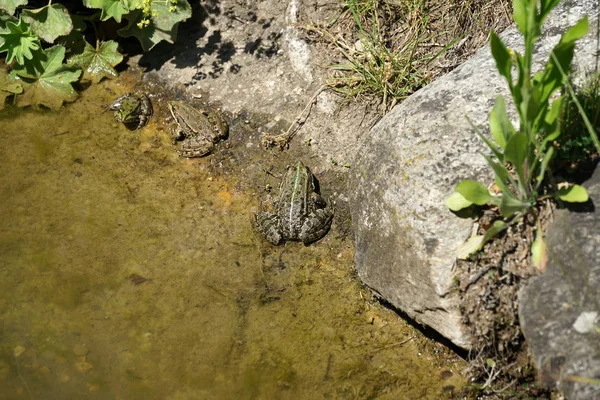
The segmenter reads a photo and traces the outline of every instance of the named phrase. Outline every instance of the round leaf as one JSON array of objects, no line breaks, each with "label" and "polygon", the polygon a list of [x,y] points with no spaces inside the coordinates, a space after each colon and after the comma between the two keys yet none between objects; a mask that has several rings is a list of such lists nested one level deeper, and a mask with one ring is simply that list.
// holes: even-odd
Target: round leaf
[{"label": "round leaf", "polygon": [[22,14],[22,19],[29,23],[33,32],[48,43],[53,43],[56,38],[70,33],[73,28],[71,18],[65,6],[58,4],[52,4],[48,6],[33,10],[24,10]]},{"label": "round leaf", "polygon": [[579,185],[573,185],[567,188],[563,188],[558,191],[558,196],[561,200],[572,203],[577,202],[587,202],[589,198],[587,192],[585,188]]},{"label": "round leaf", "polygon": [[15,12],[17,7],[28,4],[28,0],[0,0],[0,9],[5,10],[8,14],[13,15]]},{"label": "round leaf", "polygon": [[455,212],[468,207],[474,203],[464,198],[459,192],[455,192],[448,197],[445,201],[446,206],[451,210]]},{"label": "round leaf", "polygon": [[471,180],[464,180],[457,185],[456,190],[459,193],[466,199],[477,205],[483,205],[487,204],[491,196],[487,188],[483,185],[478,182]]}]

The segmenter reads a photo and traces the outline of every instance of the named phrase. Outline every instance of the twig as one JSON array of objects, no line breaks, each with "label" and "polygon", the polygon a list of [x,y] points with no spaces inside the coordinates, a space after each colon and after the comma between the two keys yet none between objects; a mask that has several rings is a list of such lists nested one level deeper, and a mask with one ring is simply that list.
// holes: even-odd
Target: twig
[{"label": "twig", "polygon": [[[311,98],[305,107],[292,123],[286,132],[278,135],[265,135],[262,139],[262,144],[267,148],[277,146],[281,149],[286,148],[289,144],[290,141],[296,134],[307,119],[310,114],[310,109],[316,100],[318,95],[328,86],[322,84]],[[306,113],[305,117],[302,116]]]},{"label": "twig", "polygon": [[493,268],[497,268],[495,267],[497,266],[491,265],[486,268],[473,277],[462,291],[464,292],[469,289],[469,287],[476,283],[480,279],[489,271]]},{"label": "twig", "polygon": [[394,343],[389,345],[383,346],[378,348],[377,351],[385,350],[391,348],[398,347],[403,345],[414,339],[417,336],[412,336],[398,343]]}]

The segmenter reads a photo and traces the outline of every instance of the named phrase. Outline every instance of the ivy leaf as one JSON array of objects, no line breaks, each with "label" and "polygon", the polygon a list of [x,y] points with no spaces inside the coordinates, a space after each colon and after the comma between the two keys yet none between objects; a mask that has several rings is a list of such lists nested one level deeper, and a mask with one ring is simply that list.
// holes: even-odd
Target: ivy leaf
[{"label": "ivy leaf", "polygon": [[67,60],[67,64],[77,66],[84,70],[82,80],[89,80],[96,84],[105,77],[112,78],[118,75],[113,67],[120,63],[124,58],[117,50],[118,43],[114,41],[110,41],[99,44],[96,48],[86,42],[85,48],[81,54],[74,55]]},{"label": "ivy leaf", "polygon": [[62,63],[65,53],[65,47],[56,45],[45,50],[46,59],[40,62],[40,69],[28,69],[23,67],[13,70],[12,75],[17,75],[22,82],[24,90],[23,94],[17,98],[17,105],[21,107],[30,105],[36,107],[43,105],[51,109],[56,110],[60,108],[65,101],[74,101],[77,97],[77,93],[70,83],[77,81],[81,74],[81,70],[75,70],[67,66]]},{"label": "ivy leaf", "polygon": [[97,8],[102,10],[101,15],[101,20],[104,21],[109,19],[114,18],[116,22],[120,23],[123,15],[127,14],[135,8],[135,2],[132,0],[83,0],[84,5],[89,8]]},{"label": "ivy leaf", "polygon": [[129,22],[128,26],[118,31],[119,35],[124,37],[135,36],[140,42],[145,52],[163,40],[173,44],[177,35],[177,28],[179,23],[191,17],[191,8],[187,0],[178,0],[176,6],[168,1],[160,2],[155,1],[150,4],[150,12],[151,18],[146,15],[140,10],[135,10],[127,17]]},{"label": "ivy leaf", "polygon": [[5,10],[8,14],[13,15],[15,12],[17,7],[28,4],[28,0],[0,0],[0,9]]},{"label": "ivy leaf", "polygon": [[0,40],[4,40],[0,48],[0,53],[4,52],[8,52],[6,61],[9,65],[15,58],[18,64],[24,64],[24,59],[32,60],[35,54],[39,52],[41,48],[39,38],[29,30],[29,25],[21,19],[16,23],[9,21],[7,22],[6,26],[8,30],[0,33]]},{"label": "ivy leaf", "polygon": [[44,40],[49,43],[53,43],[57,37],[69,34],[73,28],[73,24],[67,8],[60,4],[53,4],[34,10],[24,10],[22,13],[22,19],[30,25],[32,32]]}]

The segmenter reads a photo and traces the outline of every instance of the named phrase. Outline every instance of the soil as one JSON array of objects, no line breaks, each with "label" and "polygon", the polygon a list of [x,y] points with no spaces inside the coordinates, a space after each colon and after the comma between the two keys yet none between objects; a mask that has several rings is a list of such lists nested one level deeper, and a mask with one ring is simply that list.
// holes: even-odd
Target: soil
[{"label": "soil", "polygon": [[[470,374],[474,383],[473,388],[481,398],[494,399],[531,398],[550,399],[551,391],[536,384],[537,377],[535,369],[528,356],[527,345],[519,324],[518,307],[518,293],[527,283],[528,278],[542,272],[535,267],[531,261],[531,244],[534,240],[537,220],[544,231],[551,221],[554,203],[547,201],[486,245],[472,260],[457,260],[455,279],[461,298],[461,312],[465,326],[469,327],[471,335],[474,339],[474,349],[469,356],[470,362]],[[484,210],[479,220],[477,234],[483,234],[494,221],[501,218],[498,210]]]}]

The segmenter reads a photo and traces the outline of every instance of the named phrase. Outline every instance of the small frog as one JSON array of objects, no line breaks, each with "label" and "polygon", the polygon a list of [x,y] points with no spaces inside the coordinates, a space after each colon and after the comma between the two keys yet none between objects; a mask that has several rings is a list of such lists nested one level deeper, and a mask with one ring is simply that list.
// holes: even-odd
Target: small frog
[{"label": "small frog", "polygon": [[114,116],[117,121],[123,123],[129,130],[136,130],[142,128],[147,122],[153,111],[152,103],[147,95],[143,93],[129,93],[120,97],[105,109],[105,111],[114,111]]},{"label": "small frog", "polygon": [[204,110],[199,110],[183,102],[169,102],[168,105],[175,122],[172,129],[173,144],[181,142],[178,152],[183,156],[190,158],[203,156],[211,152],[215,143],[226,137],[228,133],[228,126],[223,116],[219,111],[210,109]]}]

